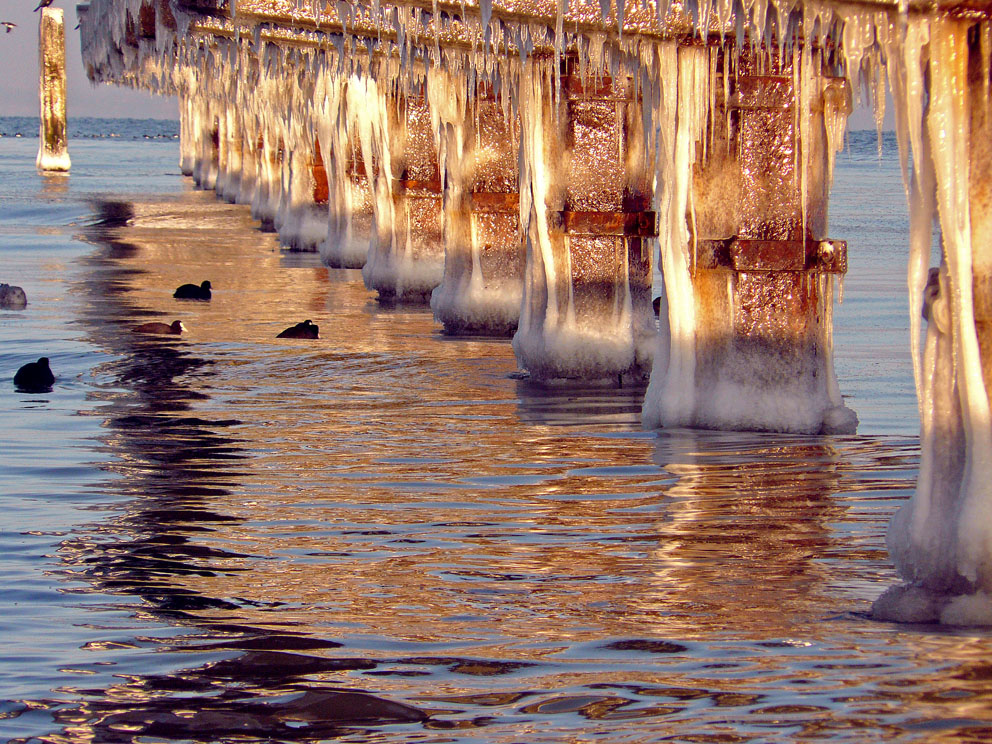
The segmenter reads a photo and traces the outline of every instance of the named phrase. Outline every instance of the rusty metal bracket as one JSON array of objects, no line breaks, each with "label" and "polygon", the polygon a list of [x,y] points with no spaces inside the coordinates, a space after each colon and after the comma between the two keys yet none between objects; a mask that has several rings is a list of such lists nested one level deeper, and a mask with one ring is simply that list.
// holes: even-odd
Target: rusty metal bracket
[{"label": "rusty metal bracket", "polygon": [[439,197],[443,192],[442,186],[440,180],[421,181],[417,180],[395,179],[392,181],[393,187],[392,191],[394,196],[422,197]]},{"label": "rusty metal bracket", "polygon": [[622,236],[627,237],[650,238],[657,237],[656,214],[651,211],[629,212],[566,211],[551,212],[552,226],[557,227],[573,235]]},{"label": "rusty metal bracket", "polygon": [[729,270],[737,272],[801,272],[843,274],[847,272],[847,245],[845,241],[831,240],[756,240],[731,238],[722,240],[702,240],[697,243],[694,266],[696,270]]},{"label": "rusty metal bracket", "polygon": [[476,212],[499,213],[517,213],[519,209],[519,193],[470,192],[469,198],[471,211]]}]

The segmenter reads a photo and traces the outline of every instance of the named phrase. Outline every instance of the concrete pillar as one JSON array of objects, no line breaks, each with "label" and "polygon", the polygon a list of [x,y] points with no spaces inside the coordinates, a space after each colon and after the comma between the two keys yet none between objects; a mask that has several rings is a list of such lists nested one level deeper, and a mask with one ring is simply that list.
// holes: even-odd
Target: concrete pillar
[{"label": "concrete pillar", "polygon": [[614,379],[621,375],[645,376],[650,368],[656,332],[651,300],[650,244],[656,233],[650,190],[651,179],[641,149],[641,111],[632,80],[591,75],[583,81],[567,61],[557,83],[552,60],[533,59],[523,73],[521,96],[522,163],[521,184],[521,222],[527,226],[526,270],[521,316],[513,344],[519,364],[537,379],[557,378]]},{"label": "concrete pillar", "polygon": [[[827,203],[831,163],[825,114],[834,117],[848,102],[843,80],[824,77],[814,54],[790,62],[773,55],[760,70],[757,56],[746,50],[737,61],[737,73],[729,79],[730,98],[715,112],[714,121],[728,124],[712,126],[706,159],[695,167],[688,219],[690,227],[689,265],[695,306],[695,359],[690,391],[677,420],[661,420],[661,424],[721,429],[784,431],[808,433],[850,433],[856,429],[857,417],[843,405],[832,363],[832,277],[846,273],[846,243],[826,239]],[[796,90],[793,64],[814,65],[809,92]],[[730,46],[719,60],[727,65]]]},{"label": "concrete pillar", "polygon": [[445,75],[436,75],[429,90],[430,104],[440,123],[446,181],[444,188],[444,234],[445,254],[443,282],[432,292],[431,305],[436,320],[443,324],[445,333],[511,336],[516,329],[520,312],[526,251],[519,234],[518,164],[519,152],[519,119],[515,113],[505,114],[501,104],[484,85],[467,101],[457,81]]},{"label": "concrete pillar", "polygon": [[388,155],[380,160],[373,174],[375,198],[375,228],[363,274],[366,287],[378,292],[378,300],[387,302],[425,303],[441,280],[443,271],[442,196],[436,144],[429,107],[422,92],[387,100],[387,120],[380,146]]},{"label": "concrete pillar", "polygon": [[39,86],[40,118],[39,150],[36,161],[37,168],[44,171],[69,171],[71,164],[67,144],[66,83],[65,60],[65,38],[63,9],[47,7],[42,9],[39,21],[39,52],[40,74]]}]

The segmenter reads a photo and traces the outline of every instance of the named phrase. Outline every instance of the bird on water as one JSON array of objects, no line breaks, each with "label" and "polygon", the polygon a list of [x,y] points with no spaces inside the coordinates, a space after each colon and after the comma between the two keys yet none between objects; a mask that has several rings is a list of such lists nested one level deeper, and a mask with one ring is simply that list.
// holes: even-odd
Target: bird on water
[{"label": "bird on water", "polygon": [[211,300],[211,283],[205,280],[198,286],[194,284],[186,284],[182,285],[175,290],[173,297],[180,299]]},{"label": "bird on water", "polygon": [[159,322],[148,322],[135,327],[134,332],[151,334],[170,335],[181,335],[186,329],[180,320],[175,320],[170,324]]},{"label": "bird on water", "polygon": [[39,4],[34,10],[34,13],[41,9],[51,6],[54,0],[40,0]]},{"label": "bird on water", "polygon": [[26,392],[49,392],[54,384],[55,379],[49,365],[49,358],[42,357],[36,362],[28,363],[19,368],[14,377],[14,384],[17,389]]},{"label": "bird on water", "polygon": [[319,339],[319,326],[315,324],[309,319],[304,321],[286,329],[278,334],[276,338]]}]

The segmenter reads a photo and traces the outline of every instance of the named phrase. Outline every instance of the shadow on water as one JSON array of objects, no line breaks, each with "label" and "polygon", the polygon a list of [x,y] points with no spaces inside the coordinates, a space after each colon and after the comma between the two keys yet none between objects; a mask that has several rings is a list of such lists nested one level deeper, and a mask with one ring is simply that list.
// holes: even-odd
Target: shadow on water
[{"label": "shadow on water", "polygon": [[[243,564],[253,556],[199,544],[197,537],[244,521],[237,515],[215,511],[210,505],[233,489],[243,474],[238,465],[248,457],[232,430],[242,422],[234,418],[206,420],[191,413],[194,405],[208,396],[192,389],[191,380],[210,376],[212,362],[179,338],[131,333],[135,320],[156,314],[129,299],[135,281],[143,272],[120,263],[141,254],[142,246],[123,236],[134,212],[129,202],[94,202],[94,217],[79,238],[97,247],[86,260],[89,270],[78,292],[85,294],[84,322],[93,341],[115,357],[98,372],[113,381],[95,395],[105,400],[107,469],[116,475],[102,486],[123,498],[120,516],[89,535],[64,540],[59,549],[69,579],[86,582],[99,593],[140,599],[140,615],[187,631],[174,650],[207,652],[212,661],[169,674],[128,675],[109,689],[74,689],[83,702],[54,711],[55,721],[92,741],[128,742],[150,737],[212,741],[237,736],[305,742],[335,736],[357,725],[423,721],[426,714],[410,706],[305,680],[309,676],[376,667],[375,661],[323,657],[306,653],[339,647],[341,643],[238,622],[240,608],[251,600],[209,595],[191,586],[193,578],[230,576],[248,570]],[[134,611],[133,602],[121,606]]]},{"label": "shadow on water", "polygon": [[612,424],[619,424],[639,426],[642,404],[647,385],[646,381],[628,381],[625,377],[621,385],[612,380],[600,382],[570,381],[544,382],[523,378],[516,381],[517,409],[520,420],[531,424],[556,425],[578,424],[597,427]]}]

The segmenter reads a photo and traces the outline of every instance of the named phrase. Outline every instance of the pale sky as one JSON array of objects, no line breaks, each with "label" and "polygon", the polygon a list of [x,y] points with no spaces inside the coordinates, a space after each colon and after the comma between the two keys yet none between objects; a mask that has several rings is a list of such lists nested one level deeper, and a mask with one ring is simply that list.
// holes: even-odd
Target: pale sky
[{"label": "pale sky", "polygon": [[[95,86],[87,79],[82,65],[78,30],[73,30],[77,22],[74,2],[56,0],[52,7],[61,7],[65,14],[68,98],[67,115],[81,117],[178,119],[178,104],[175,97],[153,96],[147,93],[110,85]],[[0,0],[0,21],[9,21],[18,24],[9,34],[0,29],[0,116],[39,116],[38,84],[39,76],[38,43],[38,29],[40,12],[32,12],[38,0]]]},{"label": "pale sky", "polygon": [[[78,30],[73,30],[77,22],[74,2],[56,0],[53,7],[61,7],[65,10],[68,99],[68,117],[78,116],[178,119],[178,103],[174,97],[154,96],[145,92],[109,85],[94,86],[86,77],[82,65]],[[0,30],[0,116],[37,116],[39,112],[38,91],[39,64],[37,48],[39,13],[32,12],[38,0],[0,0],[0,21],[10,21],[18,24],[9,34]],[[848,120],[849,130],[875,129],[871,111],[859,108]],[[891,101],[887,107],[886,129],[892,129]]]}]

